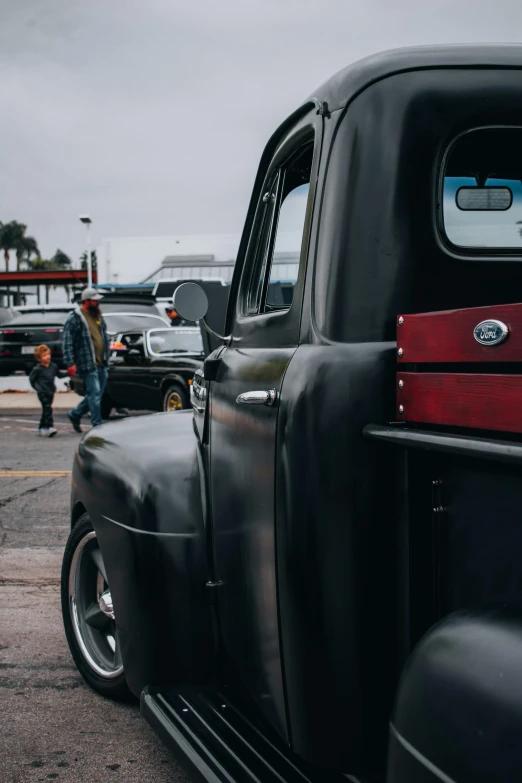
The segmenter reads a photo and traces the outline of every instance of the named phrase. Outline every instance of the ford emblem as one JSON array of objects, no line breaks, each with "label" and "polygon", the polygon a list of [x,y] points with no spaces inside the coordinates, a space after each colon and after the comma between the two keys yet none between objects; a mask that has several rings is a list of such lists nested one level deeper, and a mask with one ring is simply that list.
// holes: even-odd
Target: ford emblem
[{"label": "ford emblem", "polygon": [[474,329],[474,337],[481,345],[488,346],[496,345],[504,341],[508,335],[509,331],[508,326],[502,322],[497,320],[492,319],[490,320],[486,320],[478,324]]}]

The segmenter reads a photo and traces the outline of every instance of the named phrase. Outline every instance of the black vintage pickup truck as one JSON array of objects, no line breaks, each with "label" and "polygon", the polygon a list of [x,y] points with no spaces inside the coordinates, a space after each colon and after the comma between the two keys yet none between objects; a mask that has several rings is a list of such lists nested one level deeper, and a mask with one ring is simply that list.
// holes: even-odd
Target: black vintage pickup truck
[{"label": "black vintage pickup truck", "polygon": [[[74,462],[70,536],[63,561],[62,602],[66,634],[77,666],[91,687],[112,698],[140,697],[142,713],[197,779],[210,783],[344,781],[407,783],[494,781],[501,783],[522,780],[522,304],[522,46],[416,48],[372,57],[342,71],[313,93],[275,132],[264,151],[253,190],[230,293],[225,333],[192,385],[192,410],[102,425],[83,436]],[[270,301],[271,260],[284,233],[300,247],[300,267],[291,303]],[[185,317],[204,316],[204,301],[189,300],[179,288],[176,306]]]}]

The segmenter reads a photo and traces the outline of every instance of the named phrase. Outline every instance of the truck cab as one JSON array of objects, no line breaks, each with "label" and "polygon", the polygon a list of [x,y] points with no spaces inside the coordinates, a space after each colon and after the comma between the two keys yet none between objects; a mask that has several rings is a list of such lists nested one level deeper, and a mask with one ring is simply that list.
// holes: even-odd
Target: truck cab
[{"label": "truck cab", "polygon": [[[90,686],[113,698],[140,697],[143,714],[199,781],[427,781],[517,780],[522,761],[516,738],[522,708],[522,569],[520,564],[522,424],[522,286],[522,46],[460,46],[402,50],[371,57],[345,69],[321,86],[274,133],[263,153],[253,189],[229,295],[225,332],[191,385],[192,410],[104,424],[83,436],[74,462],[70,537],[63,560],[62,601],[66,634],[77,665]],[[290,298],[270,299],[273,256],[297,248],[301,255]]]}]

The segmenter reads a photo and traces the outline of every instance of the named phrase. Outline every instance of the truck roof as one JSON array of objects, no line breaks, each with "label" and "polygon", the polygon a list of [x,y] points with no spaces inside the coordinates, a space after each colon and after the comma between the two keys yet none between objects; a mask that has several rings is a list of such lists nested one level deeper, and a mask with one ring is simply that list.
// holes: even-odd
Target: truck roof
[{"label": "truck roof", "polygon": [[415,70],[428,70],[442,68],[486,68],[513,69],[522,68],[522,44],[463,44],[414,47],[391,50],[364,58],[344,68],[330,78],[314,91],[308,100],[327,103],[329,112],[343,108],[360,92],[374,82],[398,73]]}]

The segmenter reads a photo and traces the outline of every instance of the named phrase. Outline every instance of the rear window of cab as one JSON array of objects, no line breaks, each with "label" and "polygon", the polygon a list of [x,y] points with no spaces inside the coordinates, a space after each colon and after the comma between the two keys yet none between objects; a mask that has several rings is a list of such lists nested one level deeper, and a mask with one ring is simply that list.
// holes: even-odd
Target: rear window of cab
[{"label": "rear window of cab", "polygon": [[446,155],[443,176],[442,211],[444,233],[451,244],[455,247],[488,251],[501,250],[515,251],[522,248],[522,128],[493,127],[471,130],[458,137],[451,145]]}]

